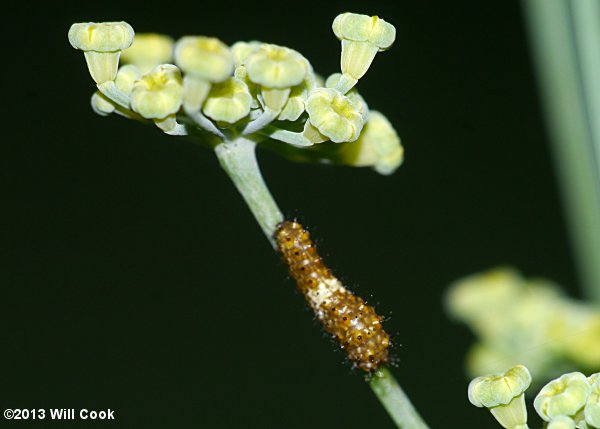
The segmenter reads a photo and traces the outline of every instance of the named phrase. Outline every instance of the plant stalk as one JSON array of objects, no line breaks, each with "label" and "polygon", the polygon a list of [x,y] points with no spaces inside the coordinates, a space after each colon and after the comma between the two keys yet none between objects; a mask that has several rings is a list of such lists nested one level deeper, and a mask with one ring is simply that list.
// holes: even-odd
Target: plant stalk
[{"label": "plant stalk", "polygon": [[[241,137],[233,141],[220,143],[214,149],[222,167],[229,176],[244,199],[265,234],[275,248],[274,233],[278,224],[284,220],[283,215],[273,198],[262,177],[256,158],[255,149],[256,143],[248,139]],[[428,429],[404,392],[388,369],[382,367],[373,377],[369,383],[373,391],[399,428],[404,429]]]},{"label": "plant stalk", "polygon": [[284,217],[272,196],[264,181],[256,159],[255,149],[256,143],[248,139],[238,137],[235,141],[220,143],[214,149],[222,167],[231,179],[250,209],[255,218],[270,242],[275,247],[274,235],[277,225],[283,221]]},{"label": "plant stalk", "polygon": [[398,428],[405,429],[428,429],[427,425],[416,410],[403,390],[391,373],[386,367],[381,367],[369,382],[371,388]]},{"label": "plant stalk", "polygon": [[524,11],[529,30],[532,49],[536,63],[547,123],[550,133],[565,208],[569,222],[576,262],[584,294],[590,299],[600,303],[600,88],[600,4],[597,0],[523,0]]}]

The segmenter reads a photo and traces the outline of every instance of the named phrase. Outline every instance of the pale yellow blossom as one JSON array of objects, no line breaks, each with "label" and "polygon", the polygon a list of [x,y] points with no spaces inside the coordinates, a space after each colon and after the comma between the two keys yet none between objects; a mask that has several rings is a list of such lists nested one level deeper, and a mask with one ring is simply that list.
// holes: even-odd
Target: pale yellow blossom
[{"label": "pale yellow blossom", "polygon": [[527,421],[527,413],[524,400],[524,393],[531,383],[531,376],[527,368],[522,365],[518,365],[503,373],[478,377],[471,381],[468,388],[468,396],[471,403],[478,407],[484,407],[488,408],[495,418],[504,428],[511,429],[522,428],[526,427]]},{"label": "pale yellow blossom", "polygon": [[332,89],[324,88],[318,88],[311,92],[306,105],[306,110],[309,115],[311,124],[322,134],[329,138],[333,142],[337,143],[344,142],[349,142],[357,140],[364,125],[360,105],[349,98]]},{"label": "pale yellow blossom", "polygon": [[582,373],[576,372],[572,372],[563,375],[557,379],[553,380],[544,386],[534,400],[534,406],[537,412],[545,421],[549,421],[558,416],[562,416],[574,417],[583,409],[590,393],[591,388],[586,378]]},{"label": "pale yellow blossom", "polygon": [[77,23],[72,25],[68,34],[69,41],[74,48],[84,51],[84,55],[87,63],[90,74],[96,83],[99,84],[114,80],[117,73],[120,55],[122,50],[128,48],[132,44],[134,37],[134,32],[131,26],[125,22],[115,22],[93,23]]},{"label": "pale yellow blossom", "polygon": [[131,46],[122,52],[121,60],[125,63],[135,65],[144,73],[148,72],[158,65],[173,62],[173,56],[174,42],[172,38],[168,36],[156,33],[137,33]]}]

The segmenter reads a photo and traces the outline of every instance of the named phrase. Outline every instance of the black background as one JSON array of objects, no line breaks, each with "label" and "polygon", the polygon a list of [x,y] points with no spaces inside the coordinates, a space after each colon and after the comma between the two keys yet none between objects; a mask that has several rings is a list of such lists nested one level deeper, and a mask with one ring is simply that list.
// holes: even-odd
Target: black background
[{"label": "black background", "polygon": [[[101,427],[312,428],[395,427],[358,373],[354,372],[313,320],[279,260],[211,152],[119,117],[97,117],[88,106],[94,88],[81,55],[69,46],[66,35],[72,22],[126,20],[139,32],[156,31],[178,37],[189,33],[216,36],[230,44],[238,40],[256,39],[293,47],[303,53],[323,76],[339,70],[339,43],[329,28],[336,14],[348,10],[382,16],[397,27],[397,40],[392,50],[379,56],[358,87],[370,106],[387,114],[406,145],[406,162],[393,177],[382,177],[369,170],[294,164],[263,150],[258,154],[265,178],[284,212],[309,226],[334,272],[391,318],[386,326],[400,346],[393,351],[400,361],[393,371],[429,424],[436,428],[496,427],[490,416],[468,404],[462,358],[473,338],[466,328],[450,321],[444,312],[442,296],[449,283],[464,275],[501,264],[512,264],[531,276],[544,276],[559,282],[576,295],[577,285],[539,103],[519,2],[455,2],[403,0],[394,2],[185,2],[86,2],[41,6],[29,4],[6,20],[2,162],[4,268],[0,274],[1,407],[115,409],[116,421],[94,424]],[[47,422],[12,422],[18,428],[52,426]],[[85,427],[78,421],[56,423],[54,427]]]}]

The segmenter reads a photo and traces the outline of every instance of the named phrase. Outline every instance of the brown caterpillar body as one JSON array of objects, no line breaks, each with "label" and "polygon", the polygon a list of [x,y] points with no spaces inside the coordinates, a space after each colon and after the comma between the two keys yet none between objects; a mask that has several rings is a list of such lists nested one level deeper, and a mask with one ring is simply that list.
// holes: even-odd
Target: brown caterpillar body
[{"label": "brown caterpillar body", "polygon": [[333,276],[318,254],[308,232],[298,222],[284,221],[279,225],[275,235],[278,248],[289,268],[290,274],[295,280],[299,289],[303,294],[319,320],[323,323],[325,331],[336,338],[342,349],[345,349],[354,365],[367,372],[375,371],[383,363],[388,361],[389,336],[381,326],[382,319],[375,311],[373,307],[366,304],[363,300],[346,289],[337,278]]}]

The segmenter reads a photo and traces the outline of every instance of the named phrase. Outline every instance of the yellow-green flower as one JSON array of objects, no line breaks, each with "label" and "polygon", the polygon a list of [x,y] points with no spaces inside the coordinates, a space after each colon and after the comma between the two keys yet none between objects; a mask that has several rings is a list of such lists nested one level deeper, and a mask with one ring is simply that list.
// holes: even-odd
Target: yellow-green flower
[{"label": "yellow-green flower", "polygon": [[307,141],[313,144],[321,143],[327,141],[327,137],[322,134],[313,126],[308,119],[305,123],[303,130],[302,135]]},{"label": "yellow-green flower", "polygon": [[586,378],[582,373],[576,372],[572,372],[564,375],[557,379],[553,380],[544,386],[534,400],[534,406],[538,414],[546,421],[550,421],[556,417],[561,415],[573,417],[584,408],[591,390],[591,388]]},{"label": "yellow-green flower", "polygon": [[526,427],[527,417],[527,413],[524,400],[524,393],[531,383],[531,376],[527,368],[522,365],[517,365],[502,374],[497,374],[478,377],[471,381],[468,388],[468,394],[470,402],[477,407],[484,407],[488,408],[495,418],[504,428],[511,429],[522,428]]},{"label": "yellow-green flower", "polygon": [[143,76],[135,82],[131,95],[131,103],[132,109],[143,117],[149,119],[160,119],[176,113],[181,107],[183,95],[181,74],[177,66],[166,64],[155,67],[150,73]]},{"label": "yellow-green flower", "polygon": [[[285,156],[315,162],[368,166],[383,174],[390,174],[402,163],[403,151],[398,135],[384,116],[375,112],[363,138],[352,146],[322,145],[322,150],[299,150],[329,140],[335,143],[349,143],[358,140],[369,117],[369,107],[357,91],[342,90],[361,57],[362,43],[377,50],[387,49],[394,39],[394,27],[379,18],[344,13],[335,19],[333,29],[342,42],[342,61],[344,73],[330,77],[327,89],[323,78],[315,73],[307,59],[294,49],[255,41],[239,41],[229,47],[217,38],[201,36],[184,36],[175,42],[168,36],[155,33],[138,34],[134,41],[134,31],[126,22],[92,23],[73,24],[69,32],[69,39],[74,47],[83,50],[98,91],[91,98],[92,107],[98,114],[105,115],[112,113],[143,122],[152,121],[167,134],[181,136],[192,135],[198,137],[197,131],[209,132],[213,138],[228,142],[245,137],[257,141],[268,139],[282,142],[294,147],[281,146],[275,149]],[[127,65],[118,69],[119,58]]]},{"label": "yellow-green flower", "polygon": [[291,88],[270,88],[263,87],[261,90],[261,95],[265,111],[269,111],[268,114],[274,119],[277,113],[281,111],[287,102],[291,93]]},{"label": "yellow-green flower", "polygon": [[299,53],[289,48],[267,44],[263,44],[248,55],[244,62],[248,79],[254,84],[261,87],[261,101],[265,109],[265,113],[270,120],[275,119],[287,103],[292,87],[299,85],[304,81],[310,71],[310,66],[307,60]]},{"label": "yellow-green flower", "polygon": [[334,33],[339,40],[345,40],[361,42],[368,42],[374,45],[380,50],[384,50],[389,49],[395,40],[396,31],[393,25],[376,16],[371,16],[353,13],[344,13],[337,16],[334,20],[332,27]]},{"label": "yellow-green flower", "polygon": [[302,85],[298,85],[291,90],[289,97],[281,112],[278,117],[279,120],[283,120],[294,121],[298,119],[305,110],[305,106],[306,100],[308,96],[308,91],[305,86],[301,84]]},{"label": "yellow-green flower", "polygon": [[172,38],[168,36],[155,33],[136,33],[132,46],[122,52],[121,60],[125,63],[132,64],[138,67],[144,73],[148,72],[158,65],[173,62],[173,50],[174,42]]},{"label": "yellow-green flower", "polygon": [[[369,109],[367,104],[363,97],[359,93],[355,87],[345,93],[346,98],[347,97],[360,107],[360,111],[363,118],[363,123],[366,123],[369,117]],[[339,83],[342,79],[343,75],[339,73],[335,73],[330,75],[325,82],[325,87],[329,88],[336,89]]]},{"label": "yellow-green flower", "polygon": [[332,28],[336,36],[342,43],[341,67],[342,77],[336,88],[344,94],[353,87],[356,83],[366,72],[370,66],[377,52],[389,49],[395,40],[396,31],[394,26],[377,17],[351,13],[345,13],[337,16],[333,23]]},{"label": "yellow-green flower", "polygon": [[240,65],[236,67],[234,73],[234,77],[235,77],[243,81],[247,86],[252,97],[252,103],[251,108],[254,109],[258,108],[261,106],[257,96],[260,92],[260,87],[252,82],[249,78],[247,70],[244,65]]},{"label": "yellow-green flower", "polygon": [[247,116],[250,110],[252,99],[248,88],[244,82],[232,76],[224,82],[213,86],[205,102],[203,109],[204,114],[215,121],[229,123],[234,123]]},{"label": "yellow-green flower", "polygon": [[[471,322],[480,320],[490,313],[494,312],[493,318],[500,326],[505,324],[504,320],[499,320],[498,314],[507,313],[507,309],[513,306],[518,300],[522,291],[524,280],[514,269],[503,267],[480,274],[472,275],[459,280],[452,285],[446,297],[446,302],[449,312],[456,318],[467,322]],[[490,332],[497,332],[497,328],[492,328]]]},{"label": "yellow-green flower", "polygon": [[251,41],[247,42],[243,41],[238,41],[231,46],[231,51],[233,55],[235,66],[237,67],[243,64],[248,56],[259,48],[264,44],[258,41]]},{"label": "yellow-green flower", "polygon": [[392,174],[401,164],[403,160],[404,149],[396,132],[385,116],[379,112],[375,111],[370,111],[369,118],[359,138],[354,142],[341,145],[339,154],[342,162],[347,165],[358,166],[369,166],[379,173],[386,175]]},{"label": "yellow-green flower", "polygon": [[595,374],[595,376],[590,377],[588,381],[589,381],[591,386],[590,393],[585,406],[584,411],[585,421],[590,425],[597,428],[600,428],[600,379],[599,374]]},{"label": "yellow-green flower", "polygon": [[531,376],[527,368],[522,365],[516,365],[505,372],[501,374],[496,374],[477,377],[470,382],[468,389],[469,400],[474,406],[481,407],[491,408],[501,405],[506,405],[511,402],[514,398],[522,394],[528,388],[531,383]]},{"label": "yellow-green flower", "polygon": [[564,416],[558,416],[550,421],[546,428],[547,429],[575,429],[576,425],[574,421],[570,417]]},{"label": "yellow-green flower", "polygon": [[561,318],[560,326],[562,330],[560,338],[562,349],[565,355],[582,367],[591,368],[597,368],[600,364],[600,313],[594,308],[576,304],[565,303],[564,308],[564,313],[569,316]]},{"label": "yellow-green flower", "polygon": [[245,64],[249,77],[251,81],[264,87],[278,89],[289,88],[299,84],[305,79],[309,71],[309,63],[303,56],[296,51],[285,47],[269,44],[263,44],[262,46],[251,53],[245,60]]},{"label": "yellow-green flower", "polygon": [[[114,83],[116,87],[124,96],[129,97],[132,91],[134,84],[141,76],[140,70],[135,65],[126,65],[119,68]],[[92,96],[91,103],[93,111],[101,116],[105,116],[114,112],[116,108],[115,103],[99,91],[96,91]]]},{"label": "yellow-green flower", "polygon": [[126,65],[119,68],[118,72],[115,79],[115,85],[123,94],[130,95],[133,89],[135,82],[140,79],[143,73],[141,71],[137,66],[133,65]]},{"label": "yellow-green flower", "polygon": [[467,323],[480,338],[477,344],[472,347],[467,356],[467,368],[470,375],[492,372],[504,367],[508,361],[518,360],[527,365],[530,370],[541,377],[554,375],[557,364],[568,370],[583,367],[596,368],[600,363],[600,312],[592,306],[566,298],[557,286],[548,281],[539,279],[527,280],[513,270],[505,268],[471,276],[456,282],[449,290],[446,300],[450,314]]},{"label": "yellow-green flower", "polygon": [[322,134],[335,143],[355,141],[359,136],[364,124],[360,105],[335,90],[327,88],[318,88],[311,92],[306,104],[306,110],[309,115],[311,124]]},{"label": "yellow-green flower", "polygon": [[134,36],[134,32],[132,28],[128,23],[121,21],[122,22],[84,23],[76,23],[71,26],[68,35],[69,41],[74,48],[85,51],[108,52],[112,52],[121,51],[131,46]]},{"label": "yellow-green flower", "polygon": [[116,108],[114,104],[108,98],[98,91],[96,91],[92,96],[90,102],[92,108],[95,113],[101,116],[106,116],[114,112]]},{"label": "yellow-green flower", "polygon": [[305,110],[308,94],[317,87],[317,79],[313,71],[309,71],[306,77],[301,84],[297,85],[292,88],[287,101],[277,119],[279,120],[296,121]]},{"label": "yellow-green flower", "polygon": [[176,63],[184,73],[192,75],[197,78],[205,80],[214,83],[222,82],[232,75],[234,68],[234,61],[233,56],[229,48],[222,42],[219,39],[201,36],[185,36],[176,43],[175,50],[175,59]]},{"label": "yellow-green flower", "polygon": [[117,72],[120,54],[122,50],[128,48],[132,44],[134,36],[134,32],[131,26],[125,22],[106,22],[104,23],[76,23],[71,26],[68,34],[68,38],[72,46],[76,49],[84,51],[84,55],[88,66],[89,71],[92,77],[97,84],[101,84],[105,82],[114,80]]}]

